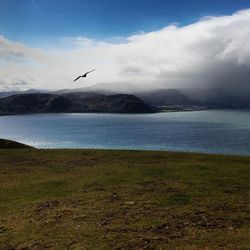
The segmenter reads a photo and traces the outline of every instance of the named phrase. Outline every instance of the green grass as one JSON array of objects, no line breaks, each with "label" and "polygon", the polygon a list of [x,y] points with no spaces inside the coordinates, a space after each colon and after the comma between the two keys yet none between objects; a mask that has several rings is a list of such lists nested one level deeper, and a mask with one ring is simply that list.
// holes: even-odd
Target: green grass
[{"label": "green grass", "polygon": [[0,249],[183,249],[250,249],[250,157],[244,157],[178,153],[134,151],[82,150],[51,150],[17,149],[13,150],[1,149],[0,154]]}]

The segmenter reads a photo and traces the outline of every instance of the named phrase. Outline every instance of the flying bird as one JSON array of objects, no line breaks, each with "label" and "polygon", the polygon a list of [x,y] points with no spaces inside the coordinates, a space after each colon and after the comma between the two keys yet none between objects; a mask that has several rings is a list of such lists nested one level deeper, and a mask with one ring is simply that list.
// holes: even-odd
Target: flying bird
[{"label": "flying bird", "polygon": [[89,71],[84,74],[77,77],[74,81],[78,81],[77,80],[82,77],[87,77],[87,73],[88,74],[96,70],[94,69],[90,71]]}]

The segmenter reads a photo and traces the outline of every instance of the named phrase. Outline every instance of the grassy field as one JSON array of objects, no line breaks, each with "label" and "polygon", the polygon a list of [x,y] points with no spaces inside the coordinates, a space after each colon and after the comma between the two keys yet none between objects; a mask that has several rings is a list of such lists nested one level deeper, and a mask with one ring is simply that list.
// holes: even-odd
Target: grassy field
[{"label": "grassy field", "polygon": [[77,150],[0,149],[0,249],[250,249],[250,158],[245,157],[219,156],[196,154],[132,151]]}]

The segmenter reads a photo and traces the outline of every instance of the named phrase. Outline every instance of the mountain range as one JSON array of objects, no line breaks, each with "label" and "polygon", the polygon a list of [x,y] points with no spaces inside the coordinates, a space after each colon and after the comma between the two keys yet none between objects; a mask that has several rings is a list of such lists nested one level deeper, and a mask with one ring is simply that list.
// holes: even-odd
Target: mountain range
[{"label": "mountain range", "polygon": [[162,88],[158,89],[148,88],[146,90],[133,84],[109,84],[99,84],[84,88],[68,89],[64,89],[55,91],[51,91],[31,89],[23,92],[14,91],[8,92],[0,92],[0,114],[38,113],[83,112],[93,112],[126,113],[150,113],[165,110],[198,110],[218,108],[250,108],[250,93],[239,93],[231,90],[213,89],[194,89],[190,88],[186,89],[166,89]]},{"label": "mountain range", "polygon": [[50,94],[52,93],[29,93],[27,94],[17,94],[5,97],[0,99],[0,115],[9,114],[18,114],[41,113],[74,113],[76,112],[81,113],[88,112],[111,113],[151,113],[159,111],[156,107],[147,104],[137,97],[132,95],[121,94],[113,95],[88,94],[82,93]]}]

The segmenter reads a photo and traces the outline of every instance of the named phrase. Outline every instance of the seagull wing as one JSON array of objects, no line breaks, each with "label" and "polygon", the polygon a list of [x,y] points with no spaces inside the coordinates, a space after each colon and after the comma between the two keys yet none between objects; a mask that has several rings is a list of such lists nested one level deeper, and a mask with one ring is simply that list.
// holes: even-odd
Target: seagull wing
[{"label": "seagull wing", "polygon": [[83,76],[79,76],[75,79],[73,80],[76,81]]},{"label": "seagull wing", "polygon": [[86,72],[85,75],[86,75],[96,70],[94,68],[93,70]]}]

